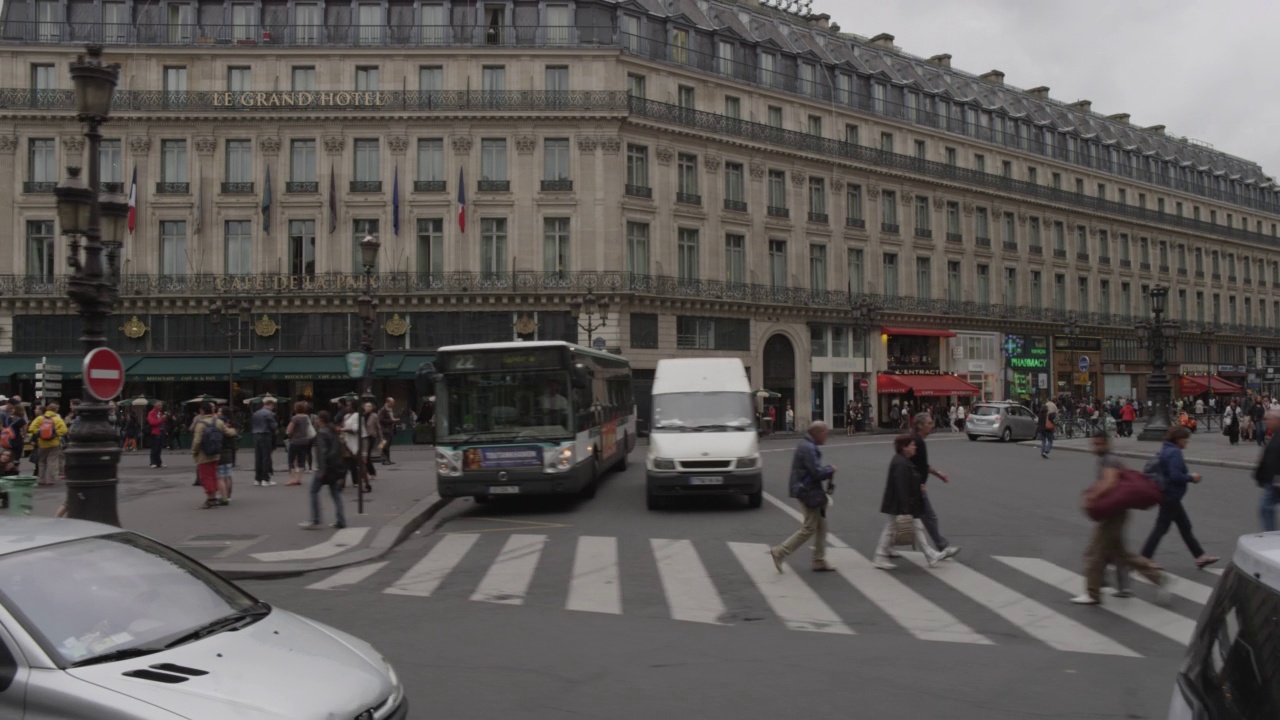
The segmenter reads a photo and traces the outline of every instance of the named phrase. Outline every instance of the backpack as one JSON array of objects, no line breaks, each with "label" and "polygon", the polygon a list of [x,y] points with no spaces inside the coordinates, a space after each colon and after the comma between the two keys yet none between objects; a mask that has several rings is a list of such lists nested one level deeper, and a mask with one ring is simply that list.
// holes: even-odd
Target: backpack
[{"label": "backpack", "polygon": [[18,436],[11,422],[4,425],[0,432],[0,448],[11,450],[17,450]]},{"label": "backpack", "polygon": [[202,423],[205,429],[201,437],[201,453],[207,456],[219,456],[222,452],[224,441],[224,433],[217,425],[217,420],[211,422],[207,421]]},{"label": "backpack", "polygon": [[50,441],[55,440],[57,436],[56,429],[56,423],[52,417],[42,417],[39,425],[38,436],[41,441]]}]

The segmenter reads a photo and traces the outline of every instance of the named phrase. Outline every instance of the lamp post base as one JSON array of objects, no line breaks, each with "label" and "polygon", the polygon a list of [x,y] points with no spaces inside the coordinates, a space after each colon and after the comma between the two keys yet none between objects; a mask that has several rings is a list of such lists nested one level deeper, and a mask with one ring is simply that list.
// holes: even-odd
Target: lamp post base
[{"label": "lamp post base", "polygon": [[1139,434],[1137,439],[1141,441],[1163,441],[1171,426],[1171,421],[1169,413],[1169,405],[1172,394],[1172,388],[1167,376],[1154,376],[1148,384],[1148,396],[1152,403],[1152,414],[1143,430]]},{"label": "lamp post base", "polygon": [[107,420],[107,406],[87,399],[79,407],[80,419],[70,436],[71,442],[65,450],[67,486],[66,501],[67,517],[120,526],[117,504],[118,470],[120,451],[117,433]]}]

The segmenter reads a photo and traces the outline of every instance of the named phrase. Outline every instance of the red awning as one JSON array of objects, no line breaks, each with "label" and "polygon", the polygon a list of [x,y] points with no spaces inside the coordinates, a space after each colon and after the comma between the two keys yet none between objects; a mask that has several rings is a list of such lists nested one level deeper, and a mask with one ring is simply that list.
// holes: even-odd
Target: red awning
[{"label": "red awning", "polygon": [[943,329],[922,328],[883,326],[881,329],[883,334],[887,335],[908,336],[947,337],[956,337],[955,333],[951,331]]},{"label": "red awning", "polygon": [[1243,393],[1243,387],[1217,376],[1191,376],[1185,375],[1180,377],[1179,388],[1182,396],[1194,396],[1212,391],[1215,395],[1233,395]]},{"label": "red awning", "polygon": [[904,394],[911,392],[920,397],[941,396],[977,396],[981,394],[981,388],[950,374],[930,375],[903,375],[879,374],[877,382],[877,391],[881,394]]}]

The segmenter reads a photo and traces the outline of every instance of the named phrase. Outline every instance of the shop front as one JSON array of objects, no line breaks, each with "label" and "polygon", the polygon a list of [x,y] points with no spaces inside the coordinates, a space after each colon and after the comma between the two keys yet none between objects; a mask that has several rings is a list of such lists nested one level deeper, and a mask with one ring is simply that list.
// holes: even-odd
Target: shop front
[{"label": "shop front", "polygon": [[1239,384],[1230,381],[1218,375],[1198,375],[1183,373],[1178,380],[1178,393],[1181,398],[1198,398],[1203,399],[1207,402],[1210,397],[1222,397],[1227,398],[1244,394],[1244,388]]},{"label": "shop front", "polygon": [[1103,390],[1102,379],[1102,337],[1066,336],[1060,335],[1053,338],[1053,359],[1054,395],[1058,397],[1066,395],[1078,399],[1097,399]]},{"label": "shop front", "polygon": [[1049,336],[1033,335],[1005,335],[1003,345],[1006,369],[1009,380],[1009,398],[1028,405],[1034,400],[1048,400],[1051,386],[1050,381],[1050,340]]},{"label": "shop front", "polygon": [[979,333],[956,331],[955,336],[950,342],[949,365],[946,369],[981,389],[980,399],[990,400],[1004,397],[1005,390],[1000,380],[1001,335],[997,333]]},{"label": "shop front", "polygon": [[811,418],[822,420],[835,428],[845,428],[847,421],[847,408],[850,401],[861,403],[867,402],[871,364],[866,356],[872,348],[862,332],[844,326],[812,325],[810,329],[811,343]]},{"label": "shop front", "polygon": [[[947,345],[957,334],[949,330],[940,329],[885,326],[881,328],[881,339],[885,346],[887,372],[877,375],[876,388],[877,397],[875,415],[878,426],[885,427],[892,425],[891,416],[894,406],[918,409],[922,402],[921,398],[949,397],[951,392],[939,392],[939,388],[952,387],[965,390],[968,397],[981,396],[981,389],[945,371],[941,360],[949,351]],[[960,385],[950,385],[954,381]]]},{"label": "shop front", "polygon": [[1110,397],[1125,399],[1142,398],[1145,394],[1145,379],[1149,374],[1149,370],[1145,368],[1126,363],[1103,363],[1103,390],[1102,395],[1104,399]]}]

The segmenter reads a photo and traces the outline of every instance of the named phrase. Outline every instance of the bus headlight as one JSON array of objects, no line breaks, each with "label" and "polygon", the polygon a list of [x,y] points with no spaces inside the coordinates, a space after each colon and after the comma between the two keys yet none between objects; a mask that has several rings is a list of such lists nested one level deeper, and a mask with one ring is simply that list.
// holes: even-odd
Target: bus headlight
[{"label": "bus headlight", "polygon": [[566,444],[558,447],[550,448],[544,453],[544,471],[548,473],[555,473],[567,470],[572,467],[574,462],[575,450],[573,444]]},{"label": "bus headlight", "polygon": [[736,469],[752,469],[758,467],[759,463],[759,458],[758,454],[753,456],[743,457],[738,459],[736,465]]},{"label": "bus headlight", "polygon": [[440,476],[446,476],[455,477],[461,475],[461,453],[457,451],[438,450],[436,452],[437,471]]},{"label": "bus headlight", "polygon": [[653,468],[656,470],[675,470],[675,463],[674,459],[657,457],[653,459]]}]

